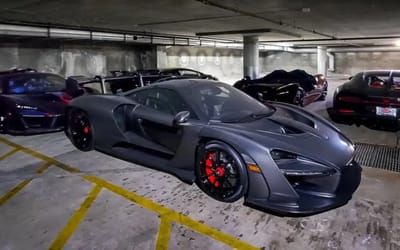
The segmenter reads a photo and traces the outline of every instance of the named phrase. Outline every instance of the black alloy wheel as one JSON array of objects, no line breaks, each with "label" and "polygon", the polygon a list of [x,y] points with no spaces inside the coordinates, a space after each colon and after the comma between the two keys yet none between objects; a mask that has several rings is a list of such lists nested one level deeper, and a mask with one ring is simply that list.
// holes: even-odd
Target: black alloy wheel
[{"label": "black alloy wheel", "polygon": [[300,89],[298,89],[295,96],[293,103],[295,105],[297,105],[303,107],[304,105],[304,99],[303,101],[304,96],[304,92]]},{"label": "black alloy wheel", "polygon": [[220,201],[227,202],[233,202],[241,198],[247,190],[248,182],[247,172],[245,165],[241,159],[239,154],[229,146],[227,144],[217,141],[211,141],[203,147],[200,147],[197,158],[196,171],[196,181],[199,188],[213,198]]},{"label": "black alloy wheel", "polygon": [[66,132],[71,141],[79,150],[84,151],[89,151],[93,149],[93,130],[88,116],[85,112],[81,110],[74,109],[69,112],[67,128]]}]

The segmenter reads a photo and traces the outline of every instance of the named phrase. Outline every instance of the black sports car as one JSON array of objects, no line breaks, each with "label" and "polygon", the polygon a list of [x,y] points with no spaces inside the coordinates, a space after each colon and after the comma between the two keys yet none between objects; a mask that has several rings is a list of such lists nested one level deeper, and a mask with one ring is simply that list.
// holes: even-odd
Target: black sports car
[{"label": "black sports car", "polygon": [[139,75],[135,74],[136,75],[124,75],[104,76],[106,77],[98,76],[93,77],[77,76],[71,76],[67,78],[66,83],[67,87],[66,92],[73,97],[77,97],[82,95],[103,94],[116,94],[121,92],[125,92],[143,86],[142,79]]},{"label": "black sports car", "polygon": [[135,71],[138,73],[142,75],[151,75],[170,76],[174,76],[192,78],[200,79],[219,80],[214,76],[197,71],[192,69],[186,68],[165,68],[163,69],[155,69],[141,70]]},{"label": "black sports car", "polygon": [[281,103],[266,106],[228,84],[207,80],[192,80],[184,79],[167,81],[136,89],[118,96],[109,96],[103,95],[78,97],[68,105],[66,134],[77,148],[84,151],[95,149],[119,158],[173,174],[187,183],[196,182],[200,189],[219,201],[232,202],[244,197],[246,205],[283,215],[308,215],[331,209],[346,204],[360,183],[361,169],[353,160],[354,152],[354,144],[331,124],[322,118],[295,106]]},{"label": "black sports car", "polygon": [[326,78],[320,74],[313,76],[302,70],[295,70],[288,72],[284,70],[276,70],[261,78],[251,80],[250,78],[245,78],[235,83],[234,86],[260,101],[277,101],[289,103],[301,106],[305,106],[312,102],[325,99],[328,84]]},{"label": "black sports car", "polygon": [[64,118],[65,108],[71,97],[64,92],[65,88],[65,79],[55,74],[40,73],[30,69],[22,70],[17,69],[0,73],[0,132],[14,134],[30,134],[59,131],[64,129]]},{"label": "black sports car", "polygon": [[366,71],[357,74],[347,82],[337,88],[334,94],[333,101],[333,108],[330,112],[332,119],[336,122],[346,123],[351,124],[355,123],[358,125],[363,124],[374,127],[379,126],[389,126],[393,128],[400,128],[400,71],[385,70],[379,71]]}]

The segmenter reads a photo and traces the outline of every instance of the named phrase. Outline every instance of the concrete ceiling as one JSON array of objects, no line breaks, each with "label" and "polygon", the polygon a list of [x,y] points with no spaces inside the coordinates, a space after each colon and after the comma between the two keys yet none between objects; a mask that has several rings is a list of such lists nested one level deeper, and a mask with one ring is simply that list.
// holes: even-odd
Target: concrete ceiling
[{"label": "concrete ceiling", "polygon": [[[400,35],[400,0],[324,0],[270,0],[266,1],[242,0],[155,0],[142,1],[122,0],[15,0],[13,1],[2,1],[0,8],[0,22],[36,23],[50,25],[54,24],[78,27],[104,28],[114,30],[139,31],[196,36],[196,33],[202,33],[251,30],[258,29],[269,29],[273,31],[259,34],[260,40],[269,43],[276,41],[286,41],[299,46],[320,44],[335,45],[383,45],[392,44]],[[239,34],[207,35],[208,37],[229,39],[241,41],[243,37]],[[374,40],[358,38],[374,37]],[[345,41],[341,38],[351,38]]]}]

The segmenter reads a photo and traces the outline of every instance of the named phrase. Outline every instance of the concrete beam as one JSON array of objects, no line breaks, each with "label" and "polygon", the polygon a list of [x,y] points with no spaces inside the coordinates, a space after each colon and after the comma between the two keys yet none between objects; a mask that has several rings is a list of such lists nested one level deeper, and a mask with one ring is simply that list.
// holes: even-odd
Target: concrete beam
[{"label": "concrete beam", "polygon": [[244,36],[243,39],[243,72],[244,76],[248,76],[252,79],[257,78],[259,73],[259,57],[258,40],[258,36],[252,35],[248,35],[250,36]]}]

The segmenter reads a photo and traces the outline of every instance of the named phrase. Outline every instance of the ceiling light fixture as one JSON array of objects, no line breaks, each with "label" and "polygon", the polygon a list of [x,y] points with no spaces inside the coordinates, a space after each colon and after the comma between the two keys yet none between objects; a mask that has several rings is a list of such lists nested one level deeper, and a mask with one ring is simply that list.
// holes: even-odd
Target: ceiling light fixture
[{"label": "ceiling light fixture", "polygon": [[395,41],[395,45],[399,47],[400,47],[400,40],[396,40],[398,41]]}]

